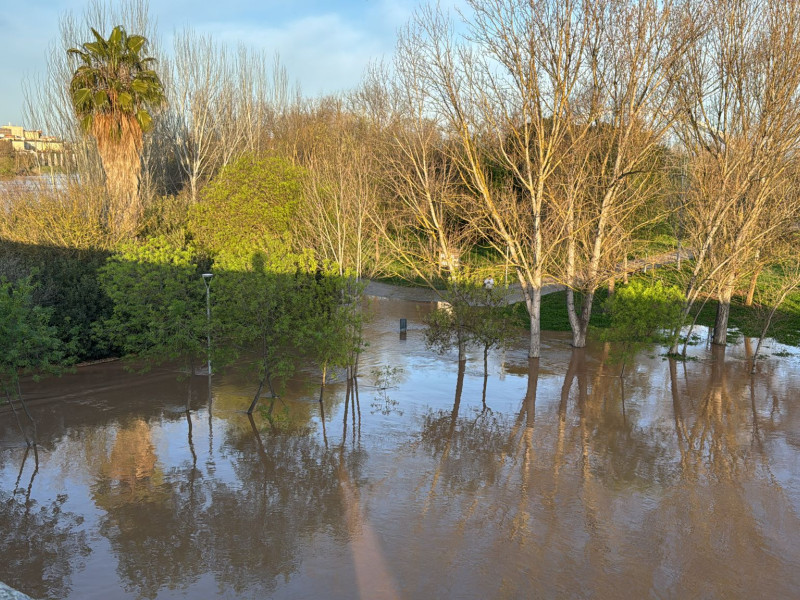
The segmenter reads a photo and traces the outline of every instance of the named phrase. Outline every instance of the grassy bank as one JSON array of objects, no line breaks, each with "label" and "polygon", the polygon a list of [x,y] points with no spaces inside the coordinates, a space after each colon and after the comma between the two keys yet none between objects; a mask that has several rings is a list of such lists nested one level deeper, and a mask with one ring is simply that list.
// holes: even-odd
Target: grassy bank
[{"label": "grassy bank", "polygon": [[[774,316],[768,335],[783,344],[800,346],[800,290],[789,295]],[[758,337],[771,307],[762,305],[745,306],[743,298],[737,297],[732,300],[729,322],[729,330],[735,330],[748,337]],[[545,331],[571,331],[566,306],[566,292],[562,291],[543,296],[541,310],[541,328]],[[601,288],[596,295],[590,325],[595,331],[610,327],[610,320],[602,308],[607,296],[607,290]],[[713,327],[718,303],[710,299],[698,307],[697,325]],[[524,328],[529,327],[529,317],[524,303],[519,302],[509,307],[517,323]],[[637,276],[647,280],[653,280],[654,274]],[[732,332],[728,335],[736,335]]]}]

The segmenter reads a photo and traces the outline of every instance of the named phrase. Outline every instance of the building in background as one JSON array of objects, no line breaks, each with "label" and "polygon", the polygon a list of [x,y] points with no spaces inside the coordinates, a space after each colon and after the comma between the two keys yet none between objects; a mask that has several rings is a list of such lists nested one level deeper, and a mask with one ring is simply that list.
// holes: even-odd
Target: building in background
[{"label": "building in background", "polygon": [[63,166],[65,145],[63,141],[51,136],[43,136],[41,130],[27,130],[20,126],[10,124],[0,127],[0,143],[7,147],[10,141],[11,150],[15,153],[23,153],[29,160],[24,162],[32,162],[39,166]]}]

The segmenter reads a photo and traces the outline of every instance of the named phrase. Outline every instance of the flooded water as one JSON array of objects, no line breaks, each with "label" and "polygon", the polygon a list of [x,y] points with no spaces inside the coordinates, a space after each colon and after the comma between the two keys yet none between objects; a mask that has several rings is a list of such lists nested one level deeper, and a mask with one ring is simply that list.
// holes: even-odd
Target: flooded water
[{"label": "flooded water", "polygon": [[[126,374],[118,362],[91,366],[59,379],[24,386],[37,422],[38,458],[26,449],[8,407],[0,410],[0,579],[37,598],[102,598],[797,598],[800,594],[800,359],[772,347],[755,377],[748,375],[746,345],[730,346],[724,359],[703,343],[692,348],[693,360],[675,364],[651,350],[642,352],[620,378],[613,348],[599,345],[573,353],[566,335],[547,336],[540,365],[527,359],[523,346],[491,358],[484,402],[482,360],[475,354],[461,375],[452,357],[438,357],[424,350],[420,320],[426,305],[376,300],[354,409],[343,381],[327,387],[321,411],[314,374],[304,373],[274,406],[271,421],[242,414],[256,388],[252,374],[234,372],[180,381],[166,368],[143,375]],[[398,319],[409,319],[408,337],[400,340]]]},{"label": "flooded water", "polygon": [[0,180],[0,194],[11,192],[21,192],[42,190],[63,189],[69,184],[70,176],[65,174],[55,174],[53,175],[44,175],[22,176],[4,180]]}]

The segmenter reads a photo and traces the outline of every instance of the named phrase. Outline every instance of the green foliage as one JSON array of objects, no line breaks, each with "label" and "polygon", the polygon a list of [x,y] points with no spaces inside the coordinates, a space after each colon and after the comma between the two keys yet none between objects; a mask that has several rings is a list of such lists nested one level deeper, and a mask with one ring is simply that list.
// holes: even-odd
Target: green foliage
[{"label": "green foliage", "polygon": [[66,357],[66,348],[59,338],[55,327],[50,324],[51,310],[35,304],[33,298],[35,287],[30,276],[13,283],[10,283],[4,279],[0,280],[0,383],[6,396],[17,395],[19,375],[32,373],[36,376],[43,373],[57,371]]},{"label": "green foliage", "polygon": [[611,326],[604,333],[605,339],[618,341],[637,342],[657,342],[664,340],[664,331],[671,331],[679,324],[684,297],[680,289],[674,286],[665,286],[660,280],[649,284],[643,281],[634,279],[627,285],[619,287],[613,295],[608,297],[604,304],[605,310],[610,314]]},{"label": "green foliage", "polygon": [[42,268],[37,278],[42,282],[42,290],[47,292],[46,301],[53,311],[53,322],[56,326],[60,338],[72,348],[77,360],[103,358],[106,354],[96,338],[92,334],[92,325],[110,312],[111,304],[108,297],[101,288],[98,278],[98,271],[105,260],[105,253],[88,252],[73,256],[63,254],[46,267]]},{"label": "green foliage", "polygon": [[297,275],[308,271],[315,264],[310,254],[293,255],[281,240],[265,240],[261,247],[247,251],[241,246],[238,251],[224,250],[217,255],[214,265],[215,276],[212,282],[212,318],[214,325],[215,362],[223,364],[229,362],[246,350],[258,348],[262,375],[267,377],[271,386],[273,378],[284,379],[294,372],[296,357],[293,351],[299,346],[298,313],[304,305],[298,297]]},{"label": "green foliage", "polygon": [[351,274],[339,275],[338,266],[332,263],[326,263],[319,266],[313,276],[306,278],[303,292],[306,309],[303,324],[303,351],[321,368],[324,385],[329,367],[345,367],[354,365],[363,345],[361,334],[363,318],[360,301],[365,284],[358,281]]},{"label": "green foliage", "polygon": [[251,155],[245,155],[223,168],[211,182],[202,189],[200,202],[193,207],[190,215],[189,228],[198,246],[213,253],[258,247],[271,238],[288,238],[291,230],[291,224],[302,198],[302,184],[304,170],[279,157],[258,158]]},{"label": "green foliage", "polygon": [[[753,306],[746,306],[742,297],[734,296],[731,302],[728,326],[739,331],[743,335],[749,337],[759,337],[764,320],[764,313],[768,310],[770,302],[770,290],[780,286],[785,274],[775,265],[763,271],[760,276]],[[795,291],[790,293],[775,314],[770,329],[770,337],[783,344],[800,345],[800,291]],[[681,284],[687,277],[694,265],[692,260],[684,260],[680,271],[672,265],[650,271],[646,274],[637,274],[635,278],[646,282],[662,281],[666,284]],[[715,299],[701,298],[696,304],[688,321],[697,317],[696,325],[704,327],[714,327],[718,303]],[[745,291],[749,284],[749,274],[738,283],[738,289]]]},{"label": "green foliage", "polygon": [[158,75],[150,68],[156,59],[141,55],[147,44],[147,39],[139,35],[130,35],[120,26],[116,26],[107,39],[93,29],[94,41],[85,43],[79,48],[71,48],[67,52],[79,59],[80,63],[74,74],[70,83],[71,98],[82,127],[87,132],[91,132],[95,118],[99,114],[113,116],[109,123],[113,129],[107,133],[113,138],[119,138],[129,133],[124,128],[129,121],[121,115],[134,119],[143,133],[152,129],[152,116],[147,112],[150,108],[162,105],[165,101],[164,89]]},{"label": "green foliage", "polygon": [[105,263],[108,256],[107,252],[90,250],[73,250],[57,247],[16,243],[3,240],[0,244],[0,276],[10,280],[15,280],[30,276],[36,284],[33,290],[33,302],[52,311],[51,322],[56,328],[58,337],[69,354],[66,358],[69,362],[95,359],[107,356],[108,351],[92,334],[93,323],[109,315],[111,307],[110,301],[99,285],[97,270]]},{"label": "green foliage", "polygon": [[126,356],[134,356],[155,362],[183,359],[190,367],[196,358],[206,354],[206,325],[205,288],[192,250],[174,245],[164,238],[155,238],[143,243],[129,243],[122,246],[118,252],[111,256],[99,274],[101,286],[112,302],[111,314],[97,326],[98,333]]},{"label": "green foliage", "polygon": [[279,239],[264,238],[259,245],[249,247],[242,241],[236,249],[220,251],[214,263],[215,277],[212,284],[215,358],[218,364],[230,361],[245,351],[254,349],[258,352],[261,377],[275,394],[275,384],[281,385],[295,370],[300,360],[307,359],[319,366],[325,375],[329,367],[352,365],[360,348],[361,326],[361,310],[358,301],[363,285],[339,274],[335,264],[318,264],[312,252],[294,253]]},{"label": "green foliage", "polygon": [[498,287],[487,289],[473,281],[451,282],[445,297],[450,306],[432,311],[426,319],[426,343],[428,347],[442,354],[456,347],[459,351],[459,359],[463,359],[463,352],[470,345],[476,345],[486,352],[493,347],[506,347],[510,341],[513,331],[514,320],[505,306],[506,289]]},{"label": "green foliage", "polygon": [[36,445],[36,425],[24,400],[20,384],[20,375],[32,374],[36,380],[41,374],[59,372],[67,362],[65,358],[67,350],[58,337],[56,329],[50,325],[51,311],[36,304],[33,299],[34,285],[30,276],[12,283],[0,278],[0,384],[5,399],[11,406],[18,425],[27,443],[31,444],[14,405],[15,401],[21,404],[29,420],[33,426],[33,445]]},{"label": "green foliage", "polygon": [[429,348],[441,354],[448,352],[455,347],[465,347],[467,342],[466,337],[466,333],[459,323],[457,314],[449,307],[437,308],[427,315],[425,322],[427,327],[425,331],[426,345]]}]

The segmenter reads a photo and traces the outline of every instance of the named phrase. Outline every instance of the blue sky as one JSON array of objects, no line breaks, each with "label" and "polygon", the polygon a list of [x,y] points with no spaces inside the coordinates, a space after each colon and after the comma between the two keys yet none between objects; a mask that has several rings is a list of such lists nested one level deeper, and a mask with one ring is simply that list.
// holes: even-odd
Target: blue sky
[{"label": "blue sky", "polygon": [[[270,55],[277,51],[292,81],[299,82],[305,95],[314,95],[346,89],[356,85],[370,60],[390,55],[394,49],[397,31],[407,20],[421,0],[221,0],[150,0],[150,16],[156,19],[163,47],[170,47],[173,33],[188,26],[200,33],[211,33],[216,41],[235,45],[242,42],[255,48],[265,49]],[[3,0],[0,15],[0,123],[22,124],[23,101],[22,80],[27,77],[46,75],[47,46],[57,40],[59,17],[67,11],[82,14],[87,0]],[[443,1],[442,5],[453,5],[459,0]],[[27,128],[36,125],[24,123]]]}]

